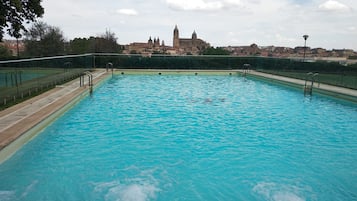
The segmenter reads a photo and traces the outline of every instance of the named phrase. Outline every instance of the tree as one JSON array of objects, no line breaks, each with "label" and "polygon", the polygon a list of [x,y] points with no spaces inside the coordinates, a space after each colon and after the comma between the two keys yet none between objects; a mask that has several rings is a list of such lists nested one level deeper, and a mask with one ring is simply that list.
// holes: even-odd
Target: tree
[{"label": "tree", "polygon": [[40,4],[42,0],[1,0],[0,7],[0,39],[1,41],[5,32],[4,29],[6,29],[6,32],[11,36],[17,38],[21,38],[21,30],[26,31],[26,28],[24,26],[24,22],[29,23],[35,21],[37,17],[41,17],[43,15],[44,11],[43,7]]},{"label": "tree", "polygon": [[70,41],[70,52],[68,53],[75,54],[80,54],[89,53],[90,51],[89,52],[90,47],[90,43],[88,39],[84,38],[74,38],[74,39]]},{"label": "tree", "polygon": [[219,47],[215,48],[214,47],[210,47],[210,48],[205,49],[202,54],[205,55],[230,55],[230,52],[224,49]]},{"label": "tree", "polygon": [[95,52],[106,53],[117,53],[121,51],[120,47],[117,42],[117,38],[115,37],[115,33],[111,32],[109,31],[111,30],[106,30],[106,32],[100,36],[95,38]]},{"label": "tree", "polygon": [[50,56],[64,54],[64,44],[65,40],[63,34],[59,27],[49,26],[45,35],[41,42],[43,50],[45,50],[44,56]]},{"label": "tree", "polygon": [[58,27],[50,26],[43,22],[36,22],[29,30],[29,31],[25,33],[25,41],[24,39],[25,47],[25,53],[29,56],[52,56],[57,55],[64,54],[64,44],[65,40],[64,39],[63,32]]},{"label": "tree", "polygon": [[0,43],[0,58],[6,58],[11,56],[10,50],[4,45],[1,45]]},{"label": "tree", "polygon": [[115,36],[115,34],[107,30],[105,33],[97,37],[83,38],[76,38],[70,41],[70,53],[74,54],[93,53],[119,53],[122,51],[121,46],[117,43],[117,39]]}]

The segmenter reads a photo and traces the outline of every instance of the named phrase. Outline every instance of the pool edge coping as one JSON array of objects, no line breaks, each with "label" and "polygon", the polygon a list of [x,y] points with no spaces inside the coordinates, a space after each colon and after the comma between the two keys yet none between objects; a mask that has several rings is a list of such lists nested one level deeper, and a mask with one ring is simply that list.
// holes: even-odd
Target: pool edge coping
[{"label": "pool edge coping", "polygon": [[[318,94],[325,95],[332,98],[335,98],[348,101],[355,103],[357,103],[357,90],[341,87],[326,84],[318,83],[313,83],[315,84],[313,88],[312,89],[312,94],[316,93]],[[246,72],[246,76],[262,80],[273,83],[287,86],[292,87],[296,89],[300,89],[303,94],[304,90],[305,80],[303,80],[276,75],[265,73],[259,72],[252,70],[250,70]]]},{"label": "pool edge coping", "polygon": [[[46,116],[40,119],[30,126],[30,128],[19,134],[17,134],[17,137],[4,146],[0,151],[0,164],[1,164],[11,157],[14,154],[24,145],[30,141],[38,135],[44,128],[62,115],[67,111],[73,107],[82,100],[82,99],[90,94],[90,88],[87,86],[82,88],[80,87],[77,88],[70,93],[65,95],[67,97],[62,97],[57,101],[53,103],[62,102],[60,106],[56,109],[46,111]],[[102,83],[110,77],[108,73],[101,73],[93,80],[94,85],[93,88],[99,87]],[[78,78],[68,83],[75,82],[79,82],[79,78]],[[56,91],[56,88],[49,91],[50,93]],[[39,112],[46,109],[47,108],[42,108]],[[103,69],[98,69],[103,72]],[[45,106],[50,107],[51,105]],[[21,108],[18,109],[21,110]]]},{"label": "pool edge coping", "polygon": [[[181,70],[159,69],[114,69],[113,74],[117,75],[123,73],[127,75],[139,75],[137,74],[146,75],[237,75],[257,78],[271,82],[290,86],[296,88],[301,89],[303,94],[304,80],[300,80],[291,78],[264,73],[257,72],[252,70],[241,70],[243,69],[235,70]],[[8,144],[0,150],[0,164],[1,164],[8,159],[25,144],[38,135],[41,130],[58,118],[67,111],[74,106],[90,93],[88,88],[80,89],[81,89],[79,93],[75,95],[63,105],[54,111],[52,110],[49,115],[45,117]],[[346,100],[357,103],[357,94],[357,90],[347,89],[353,91],[356,95],[350,95],[337,90],[328,90],[320,88],[313,89],[318,93],[323,94],[328,96]],[[99,87],[106,80],[110,78],[111,70],[100,69],[104,72],[94,83],[94,88]],[[327,84],[326,86],[342,90],[345,90],[346,88],[332,86]]]}]

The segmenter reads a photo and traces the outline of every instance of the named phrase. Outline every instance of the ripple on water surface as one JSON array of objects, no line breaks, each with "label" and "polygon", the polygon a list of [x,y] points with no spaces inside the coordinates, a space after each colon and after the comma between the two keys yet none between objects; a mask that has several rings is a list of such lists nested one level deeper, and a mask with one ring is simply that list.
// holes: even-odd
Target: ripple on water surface
[{"label": "ripple on water surface", "polygon": [[0,166],[0,200],[174,200],[270,200],[274,201],[287,200],[295,201],[308,200],[357,200],[357,160],[356,130],[357,126],[357,106],[317,96],[305,97],[300,91],[234,76],[116,76],[96,90],[92,96],[86,98],[43,131],[40,135],[26,145],[11,158]]}]

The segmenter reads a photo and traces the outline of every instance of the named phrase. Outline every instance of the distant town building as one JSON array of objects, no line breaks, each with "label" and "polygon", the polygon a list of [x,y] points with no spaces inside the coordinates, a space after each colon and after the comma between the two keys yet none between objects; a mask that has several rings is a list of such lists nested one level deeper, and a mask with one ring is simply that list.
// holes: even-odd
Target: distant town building
[{"label": "distant town building", "polygon": [[[259,46],[254,43],[248,46],[236,46],[220,47],[230,52],[232,56],[252,56],[273,57],[280,58],[301,59],[305,56],[309,61],[323,60],[327,60],[335,61],[348,60],[348,58],[356,58],[357,54],[355,51],[348,49],[338,49],[328,50],[321,48],[315,48],[300,46],[294,48],[279,46]],[[210,47],[210,44],[199,38],[198,37],[196,31],[193,31],[191,38],[180,38],[180,32],[176,24],[173,31],[173,41],[172,46],[166,46],[164,41],[160,41],[159,37],[152,39],[151,36],[146,43],[135,42],[125,46],[124,54],[134,53],[146,55],[157,54],[184,55],[200,55],[205,49]]]},{"label": "distant town building", "polygon": [[125,46],[125,48],[124,53],[139,54],[158,53],[164,53],[164,51],[169,47],[166,47],[164,41],[161,42],[161,45],[159,37],[158,38],[154,38],[154,40],[153,41],[151,37],[147,40],[149,41],[146,43],[135,42]]},{"label": "distant town building", "polygon": [[228,48],[226,47],[222,48],[224,49],[231,52],[231,55],[240,56],[254,56],[261,55],[261,50],[256,44],[252,44],[249,46],[229,46]]},{"label": "distant town building", "polygon": [[176,24],[174,29],[173,36],[173,46],[171,47],[165,45],[164,41],[160,42],[159,37],[152,39],[150,36],[149,40],[145,43],[135,42],[125,46],[124,53],[131,54],[135,53],[136,54],[146,54],[144,55],[157,54],[184,55],[190,54],[193,55],[197,55],[201,53],[206,48],[210,47],[209,43],[208,43],[197,37],[197,33],[194,31],[191,38],[179,38],[179,31]]},{"label": "distant town building", "polygon": [[179,31],[177,25],[176,25],[173,32],[173,48],[181,54],[191,54],[196,55],[203,51],[205,49],[210,47],[210,44],[197,37],[197,33],[194,31],[191,38],[180,38],[179,35]]},{"label": "distant town building", "polygon": [[18,53],[21,54],[23,51],[24,53],[25,47],[24,42],[21,40],[3,40],[2,44],[0,44],[4,46],[11,52],[9,53],[13,56],[19,56]]},{"label": "distant town building", "polygon": [[256,45],[257,44],[253,44],[249,46],[233,46],[223,47],[223,49],[230,51],[232,56],[255,56],[272,57],[285,58],[298,59],[302,59],[305,51],[306,57],[311,61],[321,60],[330,61],[347,61],[347,63],[354,62],[347,59],[357,57],[357,52],[349,49],[338,49],[328,50],[321,48],[314,48],[299,46],[294,48],[286,47],[265,46],[261,47]]},{"label": "distant town building", "polygon": [[337,50],[339,49],[333,49],[332,51],[335,55],[336,53],[336,56],[340,57],[344,57],[355,56],[356,54],[357,53],[352,50],[348,49],[343,49]]}]

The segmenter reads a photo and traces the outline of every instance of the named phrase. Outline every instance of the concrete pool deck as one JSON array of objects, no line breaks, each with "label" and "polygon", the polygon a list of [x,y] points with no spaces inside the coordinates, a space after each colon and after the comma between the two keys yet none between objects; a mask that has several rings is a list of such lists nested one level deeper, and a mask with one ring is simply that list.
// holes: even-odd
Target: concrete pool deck
[{"label": "concrete pool deck", "polygon": [[[6,109],[0,112],[0,164],[14,153],[24,144],[32,138],[62,113],[68,109],[83,97],[89,93],[88,80],[85,76],[85,87],[80,87],[79,78],[64,84],[35,97]],[[148,70],[138,69],[115,69],[114,73],[127,75],[134,74],[163,75],[244,75],[266,80],[303,89],[305,81],[296,79],[273,75],[250,70],[162,70],[152,69]],[[357,102],[357,90],[348,89],[324,84],[317,84],[312,91]],[[96,69],[93,73],[92,71],[94,86],[112,74],[111,70],[107,71],[104,69]]]},{"label": "concrete pool deck", "polygon": [[[312,91],[313,94],[317,92],[317,93],[326,95],[346,100],[357,103],[357,90],[346,88],[315,82]],[[248,76],[256,77],[262,79],[263,79],[276,83],[284,84],[285,85],[289,85],[293,87],[300,88],[301,88],[302,92],[305,84],[305,80],[295,79],[271,74],[263,73],[251,70],[249,71],[245,71]]]},{"label": "concrete pool deck", "polygon": [[[90,89],[87,76],[84,76],[84,86],[80,87],[80,78],[58,86],[44,93],[6,109],[0,112],[0,163],[5,160],[20,147],[34,136],[49,123],[58,116],[73,105],[74,102],[78,101],[82,97],[88,94]],[[94,85],[98,83],[105,78],[108,74],[103,68],[92,72]],[[31,131],[29,135],[27,131]]]}]

